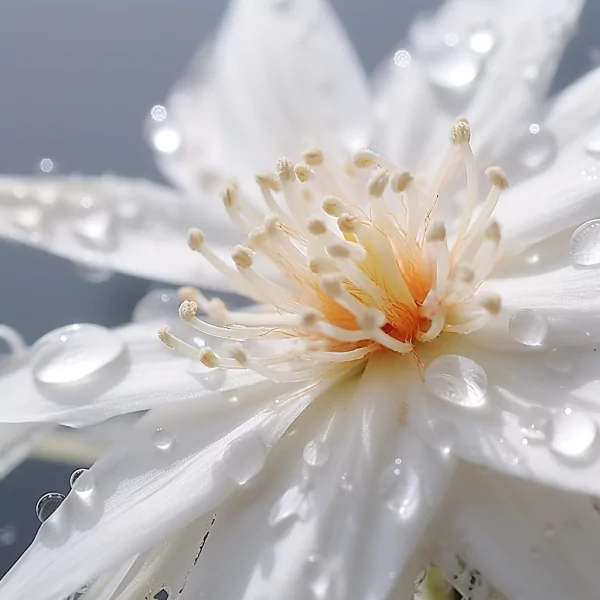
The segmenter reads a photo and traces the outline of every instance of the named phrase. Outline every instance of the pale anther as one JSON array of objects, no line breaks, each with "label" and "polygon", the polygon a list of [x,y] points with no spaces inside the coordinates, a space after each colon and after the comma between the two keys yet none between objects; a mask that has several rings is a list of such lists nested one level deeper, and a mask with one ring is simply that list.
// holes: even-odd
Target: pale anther
[{"label": "pale anther", "polygon": [[209,346],[199,351],[199,359],[202,364],[209,368],[217,368],[219,365],[219,359],[215,352]]},{"label": "pale anther", "polygon": [[248,361],[248,354],[240,344],[234,344],[229,347],[229,352],[232,358],[237,361],[241,365],[246,365]]},{"label": "pale anther", "polygon": [[157,334],[160,341],[171,349],[175,349],[169,327],[163,327],[158,330]]},{"label": "pale anther", "polygon": [[232,259],[238,268],[243,269],[247,269],[251,267],[253,263],[253,257],[254,253],[251,249],[245,246],[237,245],[234,249],[231,255]]},{"label": "pale anther", "polygon": [[309,165],[314,166],[319,165],[323,163],[323,153],[317,148],[308,150],[303,153],[303,160]]},{"label": "pale anther", "polygon": [[352,157],[352,161],[355,166],[359,168],[365,168],[373,166],[377,163],[373,152],[367,149],[363,149],[354,153]]},{"label": "pale anther", "polygon": [[456,121],[452,128],[450,136],[450,141],[454,144],[464,144],[470,142],[471,134],[471,129],[469,123],[464,118],[460,118],[462,119]]},{"label": "pale anther", "polygon": [[296,176],[299,181],[303,183],[307,181],[311,177],[312,172],[308,164],[299,163],[295,165],[294,170]]},{"label": "pale anther", "polygon": [[330,297],[335,298],[340,296],[343,292],[343,285],[342,280],[340,276],[336,275],[329,274],[322,277],[321,282],[323,289]]},{"label": "pale anther", "polygon": [[179,317],[186,321],[190,320],[196,316],[198,306],[195,302],[191,301],[185,301],[180,304],[179,310]]},{"label": "pale anther", "polygon": [[260,174],[256,176],[256,180],[259,185],[267,188],[273,191],[279,191],[280,189],[279,183],[277,181],[272,175],[268,174]]},{"label": "pale anther", "polygon": [[327,273],[332,273],[337,271],[337,267],[335,262],[328,257],[322,256],[324,257],[314,257],[310,258],[308,264],[309,268],[312,273],[321,275]]},{"label": "pale anther", "polygon": [[327,226],[324,220],[316,216],[312,216],[308,218],[306,225],[308,231],[311,235],[318,236],[324,235],[328,231]]},{"label": "pale anther", "polygon": [[356,230],[359,224],[358,218],[352,215],[347,213],[342,213],[338,218],[337,223],[339,228],[342,233],[354,233]]},{"label": "pale anther", "polygon": [[446,229],[443,223],[439,222],[434,222],[436,223],[431,224],[427,231],[426,238],[427,242],[440,242],[445,241],[447,236]]},{"label": "pale anther", "polygon": [[496,221],[491,221],[487,226],[484,233],[485,238],[496,243],[500,243],[501,236],[500,227]]},{"label": "pale anther", "polygon": [[287,157],[283,157],[278,160],[276,170],[278,179],[283,182],[292,182],[295,180],[294,165]]},{"label": "pale anther", "polygon": [[497,166],[492,166],[485,169],[485,174],[494,186],[502,190],[508,188],[509,182],[504,170]]},{"label": "pale anther", "polygon": [[223,199],[224,205],[228,208],[230,208],[236,203],[238,191],[236,184],[229,184],[225,189],[223,193]]},{"label": "pale anther", "polygon": [[191,228],[188,233],[188,244],[191,249],[195,251],[200,251],[205,241],[205,237],[204,233],[200,230],[195,228]]},{"label": "pale anther", "polygon": [[373,175],[368,184],[368,191],[369,195],[378,198],[382,196],[389,181],[389,177],[388,173],[384,169],[380,169]]},{"label": "pale anther", "polygon": [[494,316],[498,315],[500,313],[502,304],[500,296],[496,294],[489,293],[484,296],[480,299],[480,303],[483,308],[490,314]]},{"label": "pale anther", "polygon": [[347,205],[342,201],[334,196],[329,195],[324,198],[322,202],[322,208],[324,212],[330,216],[334,217],[338,217],[347,210]]},{"label": "pale anther", "polygon": [[396,171],[391,177],[390,182],[391,190],[397,193],[404,191],[413,180],[413,176],[407,171]]}]

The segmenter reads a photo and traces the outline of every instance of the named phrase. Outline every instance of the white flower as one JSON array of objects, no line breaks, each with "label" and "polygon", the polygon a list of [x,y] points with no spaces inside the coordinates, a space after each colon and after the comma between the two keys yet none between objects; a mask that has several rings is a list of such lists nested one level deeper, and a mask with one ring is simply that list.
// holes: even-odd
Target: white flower
[{"label": "white flower", "polygon": [[[173,98],[166,146],[181,148],[164,165],[191,195],[199,178],[191,169],[200,146],[220,173],[240,175],[223,193],[225,210],[238,232],[227,237],[205,203],[198,212],[205,233],[193,228],[187,240],[220,277],[179,258],[171,236],[155,238],[127,228],[114,253],[125,269],[180,280],[197,273],[200,287],[224,281],[267,308],[236,312],[190,288],[183,288],[180,315],[187,325],[159,330],[168,351],[151,340],[154,324],[132,325],[113,332],[88,326],[51,333],[39,343],[28,363],[16,366],[0,380],[0,418],[7,423],[56,422],[80,427],[133,411],[149,410],[130,435],[95,464],[41,529],[32,546],[0,585],[0,599],[59,600],[93,580],[86,599],[153,598],[162,588],[180,598],[408,598],[418,571],[432,561],[470,598],[488,598],[494,586],[509,598],[597,598],[600,582],[594,558],[600,546],[600,518],[589,495],[600,495],[598,432],[599,255],[596,223],[572,230],[597,214],[596,141],[598,70],[541,108],[542,97],[580,5],[576,2],[452,2],[413,31],[412,43],[396,55],[396,69],[384,78],[377,105],[380,153],[359,149],[348,164],[346,151],[368,138],[371,119],[361,76],[323,2],[253,2],[237,0],[213,49],[204,77]],[[68,254],[75,248],[68,219],[55,218],[57,251]],[[248,183],[251,169],[262,169],[284,152],[275,172],[257,177],[262,205]],[[303,134],[312,136],[310,150],[297,144]],[[230,239],[234,247],[230,263],[222,248]]]}]

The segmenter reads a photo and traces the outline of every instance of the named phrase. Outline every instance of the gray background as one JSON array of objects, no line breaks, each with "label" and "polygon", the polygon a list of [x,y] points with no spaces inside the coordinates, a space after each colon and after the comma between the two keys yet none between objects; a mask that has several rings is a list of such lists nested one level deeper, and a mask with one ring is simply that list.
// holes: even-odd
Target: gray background
[{"label": "gray background", "polygon": [[[141,133],[141,124],[151,105],[163,102],[169,88],[185,66],[200,42],[214,29],[225,6],[225,0],[2,0],[0,7],[0,172],[32,174],[35,163],[45,156],[53,157],[63,173],[78,171],[97,175],[109,170],[122,174],[160,180]],[[101,285],[84,281],[69,262],[37,251],[0,242],[0,321],[16,327],[31,342],[47,330],[72,322],[93,322],[113,326],[127,321],[137,300],[148,290],[149,281],[117,275]],[[0,483],[0,575],[30,542],[36,527],[34,508],[36,500],[45,490],[67,491],[69,467],[29,462]],[[365,67],[370,70],[401,41],[415,12],[438,5],[438,0],[333,0],[335,6],[357,48]],[[561,87],[589,68],[588,51],[599,44],[600,2],[591,0],[581,22],[579,34],[565,56],[555,87]],[[16,526],[16,542],[2,535],[5,525]]]}]

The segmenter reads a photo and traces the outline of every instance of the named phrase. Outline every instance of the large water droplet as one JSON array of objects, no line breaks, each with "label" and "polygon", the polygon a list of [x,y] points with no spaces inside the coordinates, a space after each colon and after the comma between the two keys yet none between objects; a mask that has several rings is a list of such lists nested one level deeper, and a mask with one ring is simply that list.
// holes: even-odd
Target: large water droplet
[{"label": "large water droplet", "polygon": [[170,450],[174,443],[175,439],[173,435],[168,431],[162,428],[158,428],[152,435],[152,442],[156,448],[162,451],[166,451]]},{"label": "large water droplet", "polygon": [[592,266],[600,264],[600,219],[593,219],[583,224],[577,228],[571,237],[569,245],[569,251],[572,259],[575,264],[583,266]]},{"label": "large water droplet", "polygon": [[90,376],[117,360],[124,350],[124,342],[117,334],[103,327],[89,324],[74,324],[57,329],[45,335],[36,342],[32,349],[34,353],[33,375],[37,382],[45,384],[71,384]]},{"label": "large water droplet", "polygon": [[102,209],[92,211],[90,214],[75,221],[73,225],[73,230],[80,241],[90,248],[99,249],[104,249],[113,248],[117,241],[117,235],[113,216],[108,210]]},{"label": "large water droplet", "polygon": [[600,134],[587,140],[584,144],[584,150],[587,154],[593,158],[600,159]]},{"label": "large water droplet", "polygon": [[157,289],[151,291],[142,298],[136,305],[134,309],[132,318],[133,322],[140,323],[154,321],[167,321],[174,318],[178,315],[178,308],[181,303],[181,299],[179,298],[176,290],[168,289]]},{"label": "large water droplet", "polygon": [[530,172],[540,172],[547,168],[554,160],[557,150],[557,146],[555,136],[548,130],[543,128],[537,123],[532,123],[529,127],[527,132],[520,138],[518,145],[518,159],[520,164]]},{"label": "large water droplet", "polygon": [[404,521],[412,517],[419,505],[421,494],[421,489],[418,476],[413,470],[406,466],[398,466],[395,462],[382,474],[380,482],[380,490],[383,501],[386,507],[397,521]]},{"label": "large water droplet", "polygon": [[93,493],[96,486],[96,482],[94,474],[88,470],[84,469],[80,469],[72,474],[70,483],[72,488],[80,497],[85,498],[89,497]]},{"label": "large water droplet", "polygon": [[509,322],[509,331],[515,341],[528,346],[543,346],[549,331],[548,322],[545,316],[535,310],[529,309],[523,309],[511,316]]},{"label": "large water droplet", "polygon": [[330,449],[324,442],[317,440],[310,440],[305,446],[303,450],[303,458],[306,463],[312,466],[322,466],[329,460],[330,454]]},{"label": "large water droplet", "polygon": [[226,475],[240,485],[244,485],[259,473],[262,469],[265,463],[267,454],[267,449],[264,443],[260,437],[253,433],[248,433],[231,443],[224,453],[222,461]]},{"label": "large water droplet", "polygon": [[469,37],[469,46],[472,51],[480,55],[488,55],[495,47],[498,41],[497,33],[492,25],[485,24],[477,27],[472,30]]},{"label": "large water droplet", "polygon": [[38,501],[36,507],[36,514],[38,518],[42,523],[48,519],[61,505],[65,498],[63,494],[54,492],[50,492],[43,495]]},{"label": "large water droplet", "polygon": [[546,365],[554,372],[562,374],[567,374],[572,370],[574,362],[573,353],[572,349],[568,349],[564,347],[553,348],[548,351],[546,355]]},{"label": "large water droplet", "polygon": [[597,426],[594,420],[586,414],[568,409],[553,416],[549,421],[547,427],[547,435],[549,446],[555,453],[564,458],[571,459],[575,459],[584,458],[592,448],[597,436]]},{"label": "large water droplet", "polygon": [[445,50],[429,62],[427,70],[428,79],[433,86],[444,92],[451,92],[457,94],[462,94],[469,91],[479,75],[481,68],[480,60],[473,54],[459,49],[449,51]]},{"label": "large water droplet", "polygon": [[481,366],[469,358],[457,355],[444,355],[437,358],[430,364],[425,373],[425,387],[428,392],[439,399],[470,408],[480,407],[484,404],[487,387],[487,375]]}]

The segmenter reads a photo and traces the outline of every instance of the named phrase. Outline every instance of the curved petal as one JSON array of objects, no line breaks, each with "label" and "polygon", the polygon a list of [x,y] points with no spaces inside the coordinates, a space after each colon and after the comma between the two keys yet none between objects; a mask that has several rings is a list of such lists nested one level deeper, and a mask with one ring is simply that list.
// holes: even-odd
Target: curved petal
[{"label": "curved petal", "polygon": [[509,598],[518,598],[524,600],[546,600],[550,598],[596,598],[600,584],[600,576],[595,558],[600,550],[600,517],[589,498],[546,488],[532,483],[469,469],[458,478],[440,519],[440,538],[469,565],[476,568]]},{"label": "curved petal", "polygon": [[218,175],[217,179],[234,177],[249,182],[257,171],[272,170],[281,155],[297,156],[309,146],[317,143],[332,152],[362,147],[370,137],[371,117],[368,86],[360,65],[333,11],[325,0],[289,0],[281,2],[246,0],[235,0],[231,5],[215,41],[209,48],[201,50],[186,76],[175,89],[168,104],[170,125],[181,134],[181,145],[176,153],[160,156],[160,164],[181,186],[194,196],[203,185],[201,175],[208,170]]},{"label": "curved petal", "polygon": [[[505,355],[484,351],[465,342],[448,345],[447,352],[473,359],[486,373],[485,402],[473,407],[440,399],[428,394],[421,378],[414,372],[409,384],[411,401],[409,423],[425,440],[440,451],[509,475],[576,492],[600,494],[600,455],[598,429],[600,422],[600,403],[586,392],[589,381],[598,386],[598,353],[589,352],[587,359],[581,355],[581,364],[574,367],[572,373],[555,373],[535,355]],[[439,349],[424,350],[420,357],[426,365],[440,353]]]},{"label": "curved petal", "polygon": [[86,268],[122,272],[133,275],[175,283],[194,283],[205,288],[229,289],[222,276],[202,259],[195,255],[187,246],[187,229],[192,225],[205,225],[216,242],[217,250],[226,255],[229,244],[233,239],[230,229],[221,229],[211,221],[207,224],[204,217],[194,214],[189,204],[173,190],[142,180],[131,180],[112,177],[87,177],[71,176],[62,178],[45,177],[29,178],[5,177],[0,179],[0,236],[32,245],[82,264]]},{"label": "curved petal", "polygon": [[58,510],[42,525],[34,542],[0,584],[0,600],[27,597],[50,600],[64,597],[125,559],[147,548],[211,510],[261,470],[271,447],[323,386],[316,386],[307,391],[288,385],[271,384],[270,389],[250,390],[238,394],[237,401],[232,403],[228,394],[218,394],[203,402],[194,401],[153,410],[133,428],[131,434],[91,468],[85,486],[71,492]]},{"label": "curved petal", "polygon": [[[220,373],[195,363],[170,350],[158,341],[156,333],[158,324],[142,324],[128,326],[105,333],[124,342],[124,350],[114,361],[95,373],[78,382],[65,385],[44,384],[36,381],[33,375],[36,360],[35,347],[31,359],[2,374],[0,378],[0,422],[12,423],[43,422],[52,422],[75,426],[82,426],[100,422],[117,415],[146,410],[171,403],[200,398],[214,394],[216,390],[228,392],[265,381],[262,377],[244,370]],[[87,348],[86,352],[94,352],[94,348]]]},{"label": "curved petal", "polygon": [[[399,423],[399,401],[396,387],[389,385],[389,371],[398,367],[398,360],[385,358],[370,360],[364,374],[333,388],[311,405],[297,420],[273,453],[271,466],[245,495],[233,500],[217,513],[216,521],[200,560],[189,580],[183,599],[198,598],[201,592],[210,598],[264,599],[326,597],[335,600],[355,600],[367,598],[386,598],[399,580],[408,579],[411,591],[419,565],[411,564],[409,573],[404,572],[445,491],[454,467],[453,461],[428,449],[414,433]],[[239,540],[253,540],[253,552]]]},{"label": "curved petal", "polygon": [[415,151],[422,160],[439,150],[444,142],[442,137],[458,114],[465,114],[472,123],[474,149],[484,163],[494,161],[507,151],[523,124],[534,116],[549,85],[562,52],[580,12],[583,2],[566,0],[523,2],[516,0],[490,1],[455,0],[445,3],[432,19],[419,21],[413,28],[407,54],[395,55],[397,67],[387,67],[386,83],[379,92],[378,107],[386,152],[393,161],[414,166]]}]

